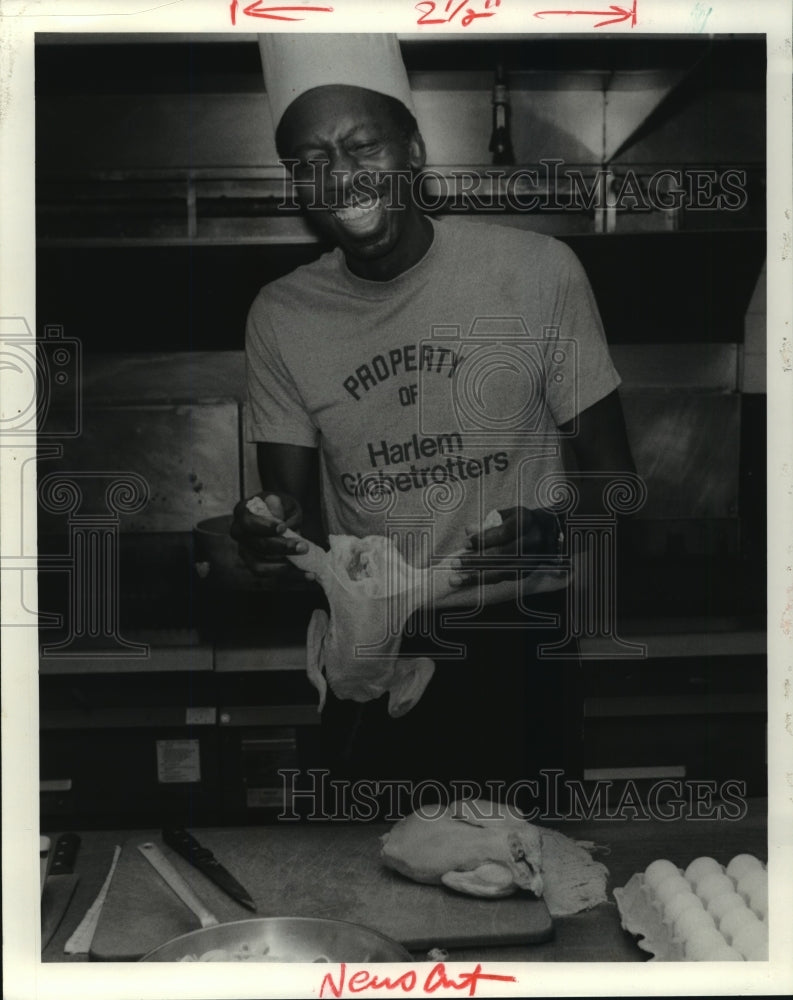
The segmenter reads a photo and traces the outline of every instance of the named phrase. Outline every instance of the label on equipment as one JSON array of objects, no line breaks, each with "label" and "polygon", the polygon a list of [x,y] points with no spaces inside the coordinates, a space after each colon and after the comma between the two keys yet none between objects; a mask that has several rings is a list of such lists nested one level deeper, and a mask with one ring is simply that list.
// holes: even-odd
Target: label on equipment
[{"label": "label on equipment", "polygon": [[201,781],[199,740],[156,740],[158,780],[161,783],[195,783]]},{"label": "label on equipment", "polygon": [[186,710],[185,721],[186,725],[214,725],[216,722],[216,709],[213,707],[188,707]]}]

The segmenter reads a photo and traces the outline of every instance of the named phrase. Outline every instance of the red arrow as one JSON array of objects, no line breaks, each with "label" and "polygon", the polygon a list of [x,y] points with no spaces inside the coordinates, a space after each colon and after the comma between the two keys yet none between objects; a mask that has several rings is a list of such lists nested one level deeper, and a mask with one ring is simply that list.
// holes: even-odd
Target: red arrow
[{"label": "red arrow", "polygon": [[578,15],[603,16],[610,18],[594,24],[594,28],[622,22],[630,18],[632,28],[636,23],[636,12],[637,0],[634,0],[632,8],[627,10],[617,5],[610,5],[610,10],[548,10],[534,13],[534,17],[541,18],[547,15],[555,15],[574,16]]},{"label": "red arrow", "polygon": [[333,12],[334,7],[320,7],[308,6],[304,7],[288,6],[275,6],[261,7],[262,0],[256,0],[243,9],[243,13],[248,16],[285,21],[298,21],[304,19],[300,17],[288,16],[292,14],[320,12]]}]

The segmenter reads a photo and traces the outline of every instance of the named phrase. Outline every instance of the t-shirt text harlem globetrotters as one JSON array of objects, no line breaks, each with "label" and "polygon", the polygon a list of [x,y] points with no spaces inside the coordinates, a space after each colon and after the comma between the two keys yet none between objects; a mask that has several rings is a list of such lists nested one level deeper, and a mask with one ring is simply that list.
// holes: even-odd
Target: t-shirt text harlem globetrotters
[{"label": "t-shirt text harlem globetrotters", "polygon": [[537,234],[460,219],[433,220],[434,240],[423,260],[388,283],[368,281],[351,274],[338,250],[264,287],[250,309],[247,333],[248,389],[248,432],[250,440],[319,448],[323,510],[329,534],[387,534],[388,521],[432,520],[437,555],[461,548],[465,526],[477,525],[488,511],[514,506],[541,507],[538,488],[547,476],[563,471],[559,428],[618,386],[591,289],[578,260],[564,243]]},{"label": "t-shirt text harlem globetrotters", "polygon": [[[365,442],[365,451],[368,462],[366,471],[356,470],[342,472],[340,476],[341,488],[354,497],[366,489],[383,489],[386,482],[395,490],[401,493],[416,489],[422,490],[434,483],[446,483],[453,480],[463,483],[494,472],[504,472],[510,463],[505,451],[474,457],[466,453],[463,435],[458,429],[445,433],[421,434],[413,431],[407,439],[382,438]],[[393,379],[400,380],[398,392],[405,407],[418,403],[417,381],[405,381],[404,377],[414,373],[443,375],[447,379],[454,379],[463,354],[453,348],[427,342],[420,344],[405,344],[390,349],[386,355],[378,354],[358,366],[342,380],[343,388],[357,401],[362,401],[367,393]],[[429,379],[422,386],[428,394],[434,392]]]}]

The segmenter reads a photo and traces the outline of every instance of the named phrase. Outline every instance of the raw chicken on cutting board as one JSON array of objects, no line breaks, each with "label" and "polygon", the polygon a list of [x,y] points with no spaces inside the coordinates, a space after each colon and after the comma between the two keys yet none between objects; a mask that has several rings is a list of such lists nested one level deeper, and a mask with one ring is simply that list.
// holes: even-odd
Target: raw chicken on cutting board
[{"label": "raw chicken on cutting board", "polygon": [[497,817],[492,803],[477,801],[465,801],[449,806],[439,818],[426,818],[414,813],[402,820],[388,833],[383,836],[381,856],[385,864],[415,881],[446,886],[476,896],[498,897],[512,894],[519,888],[529,890],[541,897],[543,889],[540,830],[503,810]]},{"label": "raw chicken on cutting board", "polygon": [[400,821],[382,839],[381,858],[386,865],[416,882],[443,885],[460,892],[479,897],[500,898],[524,889],[543,897],[552,916],[570,915],[606,901],[607,867],[591,858],[592,843],[577,843],[559,832],[535,826],[502,803],[471,799],[454,802],[439,815],[417,811]]}]

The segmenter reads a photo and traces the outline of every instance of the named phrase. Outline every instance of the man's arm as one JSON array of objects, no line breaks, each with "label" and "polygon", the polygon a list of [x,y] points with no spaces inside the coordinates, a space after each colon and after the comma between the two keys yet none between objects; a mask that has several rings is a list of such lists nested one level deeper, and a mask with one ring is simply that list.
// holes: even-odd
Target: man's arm
[{"label": "man's arm", "polygon": [[276,582],[299,571],[286,559],[288,554],[306,551],[306,545],[293,538],[282,538],[284,528],[290,528],[319,544],[325,544],[320,511],[318,449],[294,445],[259,443],[257,447],[257,462],[262,488],[260,496],[271,498],[268,504],[275,518],[270,522],[250,512],[244,499],[235,508],[231,534],[238,543],[241,557],[252,572]]},{"label": "man's arm", "polygon": [[315,448],[295,445],[263,443],[257,445],[257,464],[263,493],[283,494],[292,498],[300,505],[302,516],[299,526],[300,533],[318,544],[326,545],[326,540],[321,518],[319,465],[319,451]]},{"label": "man's arm", "polygon": [[[572,421],[559,427],[562,432],[571,436],[571,442],[580,472],[594,472],[633,473],[635,469],[628,440],[622,407],[618,393],[615,389],[599,401],[583,411]],[[577,421],[577,431],[572,434]]]},{"label": "man's arm", "polygon": [[[472,553],[471,558],[460,558],[460,572],[453,581],[456,586],[465,587],[479,582],[493,583],[513,577],[515,571],[486,570],[479,575],[467,571],[476,567],[476,553],[514,555],[517,551],[550,554],[556,550],[558,527],[556,519],[548,512],[516,507],[501,511],[502,524],[471,536],[469,542]],[[572,435],[571,441],[579,472],[620,475],[634,472],[635,468],[628,440],[619,394],[615,390],[582,412],[572,421],[561,426],[560,430]],[[578,511],[598,513],[602,510],[603,474],[595,478],[580,477],[576,483],[580,491]],[[576,479],[575,472],[570,477]]]}]

